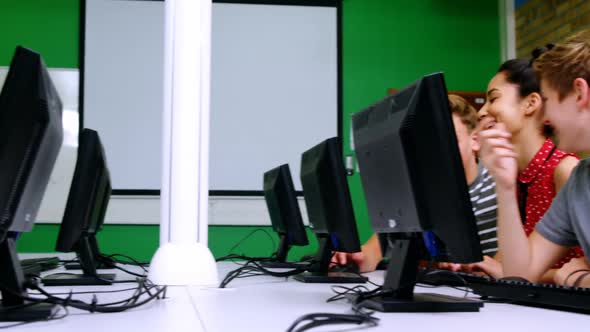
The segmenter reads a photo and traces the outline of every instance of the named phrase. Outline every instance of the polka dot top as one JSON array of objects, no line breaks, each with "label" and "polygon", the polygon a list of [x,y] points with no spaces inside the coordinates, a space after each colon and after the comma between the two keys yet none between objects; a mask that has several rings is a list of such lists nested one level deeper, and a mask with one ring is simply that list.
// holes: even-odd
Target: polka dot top
[{"label": "polka dot top", "polygon": [[[543,145],[526,167],[518,176],[518,194],[519,202],[526,201],[525,206],[525,217],[524,226],[527,236],[532,233],[537,223],[542,217],[548,209],[556,194],[554,180],[554,172],[560,161],[567,156],[576,156],[556,148],[551,139],[547,139]],[[583,257],[584,255],[580,247],[573,247],[568,253],[554,268],[558,268],[573,258],[578,257]],[[522,191],[526,190],[526,194]]]}]

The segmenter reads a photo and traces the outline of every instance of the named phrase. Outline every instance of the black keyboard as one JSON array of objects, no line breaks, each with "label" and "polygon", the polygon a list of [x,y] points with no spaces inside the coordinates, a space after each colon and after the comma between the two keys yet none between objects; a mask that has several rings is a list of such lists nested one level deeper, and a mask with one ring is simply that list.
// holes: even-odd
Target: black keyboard
[{"label": "black keyboard", "polygon": [[33,258],[20,260],[21,266],[25,275],[37,275],[41,272],[54,269],[58,267],[60,262],[58,257],[44,257],[42,258]]},{"label": "black keyboard", "polygon": [[22,265],[22,270],[24,275],[28,277],[33,276],[38,276],[41,274],[42,270],[42,266],[39,264],[25,264],[27,265]]},{"label": "black keyboard", "polygon": [[521,281],[501,280],[488,279],[487,281],[483,281],[469,282],[469,286],[474,293],[486,298],[506,300],[513,301],[518,304],[524,304],[554,309],[563,310],[576,311],[590,313],[590,288],[584,288],[564,287],[551,284],[540,284]]},{"label": "black keyboard", "polygon": [[526,281],[502,279],[496,279],[464,273],[455,273],[447,271],[445,272],[424,274],[420,282],[434,285],[457,286],[465,286],[461,279],[465,280],[468,287],[472,289],[474,293],[485,299],[506,301],[510,303],[521,304],[553,309],[579,312],[590,313],[590,288],[582,288],[566,287],[549,284],[531,283]]}]

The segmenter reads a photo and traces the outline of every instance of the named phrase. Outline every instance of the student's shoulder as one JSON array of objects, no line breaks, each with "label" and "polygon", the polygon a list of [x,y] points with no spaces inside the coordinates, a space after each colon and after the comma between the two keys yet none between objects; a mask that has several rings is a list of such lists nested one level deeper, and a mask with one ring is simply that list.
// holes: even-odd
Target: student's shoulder
[{"label": "student's shoulder", "polygon": [[554,174],[553,172],[554,181],[557,191],[559,191],[561,187],[565,184],[570,177],[573,171],[579,162],[579,158],[573,155],[569,155],[561,159],[559,163],[555,169]]},{"label": "student's shoulder", "polygon": [[580,160],[573,171],[572,176],[581,177],[585,179],[586,181],[590,182],[590,158],[588,158]]},{"label": "student's shoulder", "polygon": [[572,195],[576,196],[582,193],[590,192],[590,158],[586,158],[588,159],[580,160],[571,172],[571,174],[567,182],[564,186],[564,188],[567,188],[568,195]]},{"label": "student's shoulder", "polygon": [[580,162],[580,158],[572,154],[569,154],[565,156],[558,162],[557,169],[573,169]]}]

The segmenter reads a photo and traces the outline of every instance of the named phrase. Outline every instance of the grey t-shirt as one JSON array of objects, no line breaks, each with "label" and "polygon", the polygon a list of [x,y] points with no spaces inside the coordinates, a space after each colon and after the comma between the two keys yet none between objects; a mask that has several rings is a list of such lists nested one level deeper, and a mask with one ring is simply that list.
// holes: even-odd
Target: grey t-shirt
[{"label": "grey t-shirt", "polygon": [[549,209],[541,220],[536,226],[536,230],[547,239],[559,245],[570,247],[580,245],[585,253],[590,253],[590,157],[580,162],[573,171],[569,179],[557,195]]}]

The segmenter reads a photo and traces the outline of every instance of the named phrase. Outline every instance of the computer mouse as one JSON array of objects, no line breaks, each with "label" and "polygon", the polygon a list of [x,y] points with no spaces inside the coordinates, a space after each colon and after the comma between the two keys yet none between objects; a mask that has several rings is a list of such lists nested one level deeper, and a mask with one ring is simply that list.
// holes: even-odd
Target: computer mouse
[{"label": "computer mouse", "polygon": [[516,276],[507,276],[509,277],[504,277],[497,280],[505,281],[516,282],[522,282],[529,283],[531,282],[522,277]]}]

